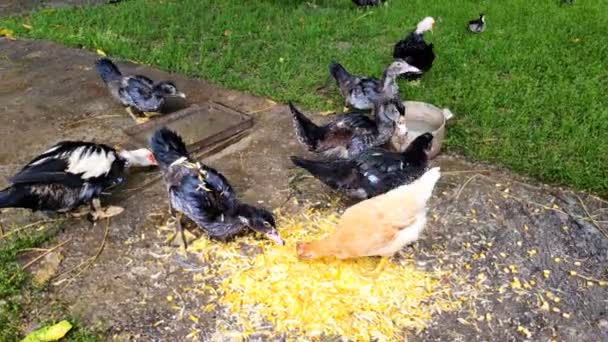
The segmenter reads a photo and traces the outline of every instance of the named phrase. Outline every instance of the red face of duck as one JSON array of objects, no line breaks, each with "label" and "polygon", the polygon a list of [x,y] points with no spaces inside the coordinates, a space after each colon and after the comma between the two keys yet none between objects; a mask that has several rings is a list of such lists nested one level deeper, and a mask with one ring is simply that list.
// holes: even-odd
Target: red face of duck
[{"label": "red face of duck", "polygon": [[141,167],[154,166],[158,165],[156,160],[152,152],[145,148],[141,148],[143,149],[133,150],[129,151],[125,150],[119,152],[119,155],[126,160],[129,167]]}]

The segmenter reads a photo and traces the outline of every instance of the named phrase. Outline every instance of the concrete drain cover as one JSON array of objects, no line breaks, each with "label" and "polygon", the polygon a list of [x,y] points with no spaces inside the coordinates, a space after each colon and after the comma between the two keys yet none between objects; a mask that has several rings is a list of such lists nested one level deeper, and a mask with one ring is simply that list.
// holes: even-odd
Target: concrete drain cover
[{"label": "concrete drain cover", "polygon": [[182,110],[153,119],[143,124],[132,126],[124,130],[127,135],[141,146],[147,146],[149,138],[156,129],[164,126],[175,131],[181,135],[187,145],[189,152],[193,153],[221,142],[234,136],[253,126],[253,119],[247,115],[220,103],[210,101],[200,105],[194,104]]}]

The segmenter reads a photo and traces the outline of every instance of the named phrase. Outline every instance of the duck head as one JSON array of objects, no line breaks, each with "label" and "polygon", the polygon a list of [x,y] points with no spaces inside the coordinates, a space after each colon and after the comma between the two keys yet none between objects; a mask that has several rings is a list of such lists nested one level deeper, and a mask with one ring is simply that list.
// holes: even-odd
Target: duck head
[{"label": "duck head", "polygon": [[241,204],[238,209],[238,218],[242,224],[257,232],[261,233],[269,239],[280,245],[284,245],[284,242],[280,236],[276,228],[276,225],[273,214],[265,209],[256,207],[246,204]]},{"label": "duck head", "polygon": [[398,75],[409,73],[410,74],[423,74],[422,70],[421,70],[414,66],[409,64],[404,60],[400,59],[397,59],[389,66],[387,70],[387,74],[394,77]]},{"label": "duck head", "polygon": [[141,149],[133,150],[123,150],[118,153],[120,157],[122,157],[126,162],[126,167],[130,167],[134,166],[137,167],[141,167],[154,166],[158,164],[152,152],[145,148]]},{"label": "duck head", "polygon": [[421,34],[427,31],[432,31],[435,25],[435,21],[433,17],[426,17],[421,21],[419,22],[416,28],[416,32],[417,34]]},{"label": "duck head", "polygon": [[176,86],[173,82],[169,81],[164,81],[155,85],[155,90],[157,90],[161,95],[166,96],[173,96],[177,97],[186,98],[185,94],[181,92],[179,92]]},{"label": "duck head", "polygon": [[423,151],[428,154],[430,151],[432,147],[433,136],[432,133],[427,132],[420,135],[413,140],[408,148],[409,149],[415,149],[421,151]]}]

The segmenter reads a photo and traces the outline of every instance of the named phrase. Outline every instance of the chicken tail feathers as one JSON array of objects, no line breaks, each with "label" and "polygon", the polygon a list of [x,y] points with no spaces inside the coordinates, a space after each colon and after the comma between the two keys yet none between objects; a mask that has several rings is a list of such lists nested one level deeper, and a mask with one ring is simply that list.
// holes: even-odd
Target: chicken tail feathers
[{"label": "chicken tail feathers", "polygon": [[106,83],[120,79],[123,76],[118,68],[110,59],[106,58],[102,58],[95,62],[95,67],[98,73],[102,80]]},{"label": "chicken tail feathers", "polygon": [[293,103],[289,102],[289,106],[292,114],[294,127],[296,135],[299,141],[303,144],[307,146],[312,151],[316,150],[318,146],[320,140],[324,138],[325,133],[324,129],[320,127],[315,124],[302,113],[297,109]]},{"label": "chicken tail feathers", "polygon": [[185,144],[181,137],[175,132],[165,127],[162,127],[154,132],[154,133],[150,139],[149,144],[155,159],[161,168],[166,168],[168,167],[177,160],[181,158],[190,158]]},{"label": "chicken tail feathers", "polygon": [[344,67],[340,64],[334,61],[329,66],[329,71],[332,76],[337,82],[339,86],[349,81],[352,77]]}]

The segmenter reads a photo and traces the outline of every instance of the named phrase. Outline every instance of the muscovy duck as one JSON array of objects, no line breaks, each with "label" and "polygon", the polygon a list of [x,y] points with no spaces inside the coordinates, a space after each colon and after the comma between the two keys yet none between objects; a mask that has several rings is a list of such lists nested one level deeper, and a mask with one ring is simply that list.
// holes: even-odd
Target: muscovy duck
[{"label": "muscovy duck", "polygon": [[485,31],[486,25],[485,20],[485,16],[484,14],[480,14],[479,18],[474,20],[469,21],[468,26],[469,31],[473,32],[474,33],[480,33],[484,31]]},{"label": "muscovy duck", "polygon": [[333,189],[343,193],[351,198],[364,199],[376,196],[391,190],[401,185],[411,183],[427,171],[428,163],[428,153],[432,145],[433,135],[429,133],[424,133],[416,138],[403,153],[392,152],[379,148],[367,150],[354,159],[347,160],[319,161],[304,159],[292,156],[291,160],[296,165],[307,170],[316,178]]},{"label": "muscovy duck", "polygon": [[396,82],[397,76],[408,73],[411,74],[422,74],[421,70],[409,64],[402,60],[396,60],[386,68],[381,79],[352,75],[340,64],[336,62],[332,62],[329,67],[330,74],[336,81],[341,93],[345,99],[346,105],[353,108],[363,110],[374,109],[374,102],[382,98],[391,98],[397,96],[399,92],[399,88]]},{"label": "muscovy duck", "polygon": [[101,218],[108,217],[101,206],[100,197],[103,192],[123,182],[125,168],[133,166],[146,166],[157,165],[153,155],[148,149],[128,150],[118,151],[106,145],[80,141],[62,141],[53,146],[30,162],[20,171],[10,179],[11,185],[0,192],[0,208],[16,207],[49,212],[69,212],[84,204],[90,204],[92,208],[90,219],[97,220]]},{"label": "muscovy duck", "polygon": [[[419,22],[415,30],[410,33],[406,38],[400,41],[395,45],[393,53],[393,58],[404,60],[409,64],[425,72],[431,69],[435,56],[433,50],[433,44],[427,44],[424,40],[423,33],[433,29],[435,22],[434,18],[430,17],[425,18]],[[402,75],[409,79],[415,79],[420,77],[421,73],[407,73]]]},{"label": "muscovy duck", "polygon": [[110,91],[110,94],[124,106],[129,114],[135,121],[139,123],[147,121],[147,117],[142,117],[142,115],[149,117],[158,114],[165,102],[165,97],[172,96],[186,98],[185,94],[178,91],[174,83],[170,81],[163,81],[155,84],[154,81],[145,76],[139,75],[130,75],[124,76],[113,62],[107,58],[101,58],[95,64],[97,72]]},{"label": "muscovy duck", "polygon": [[405,112],[405,108],[402,102],[397,98],[393,98],[376,103],[374,119],[360,112],[353,112],[337,115],[328,123],[323,126],[318,126],[297,109],[293,103],[289,103],[297,139],[307,147],[309,151],[322,154],[329,157],[335,157],[343,159],[353,158],[368,149],[386,144],[396,132],[396,123]]},{"label": "muscovy duck", "polygon": [[236,194],[226,178],[216,170],[190,158],[182,138],[176,133],[166,128],[161,128],[156,131],[150,139],[150,145],[156,159],[163,173],[168,193],[171,212],[176,220],[176,231],[171,241],[180,233],[186,249],[187,243],[184,234],[181,220],[183,215],[194,222],[212,238],[226,240],[242,232],[247,227],[264,235],[271,240],[281,245],[285,244],[277,232],[273,215],[269,211],[242,202],[237,199]]},{"label": "muscovy duck", "polygon": [[356,5],[360,7],[375,6],[382,4],[382,3],[387,0],[352,0]]}]

